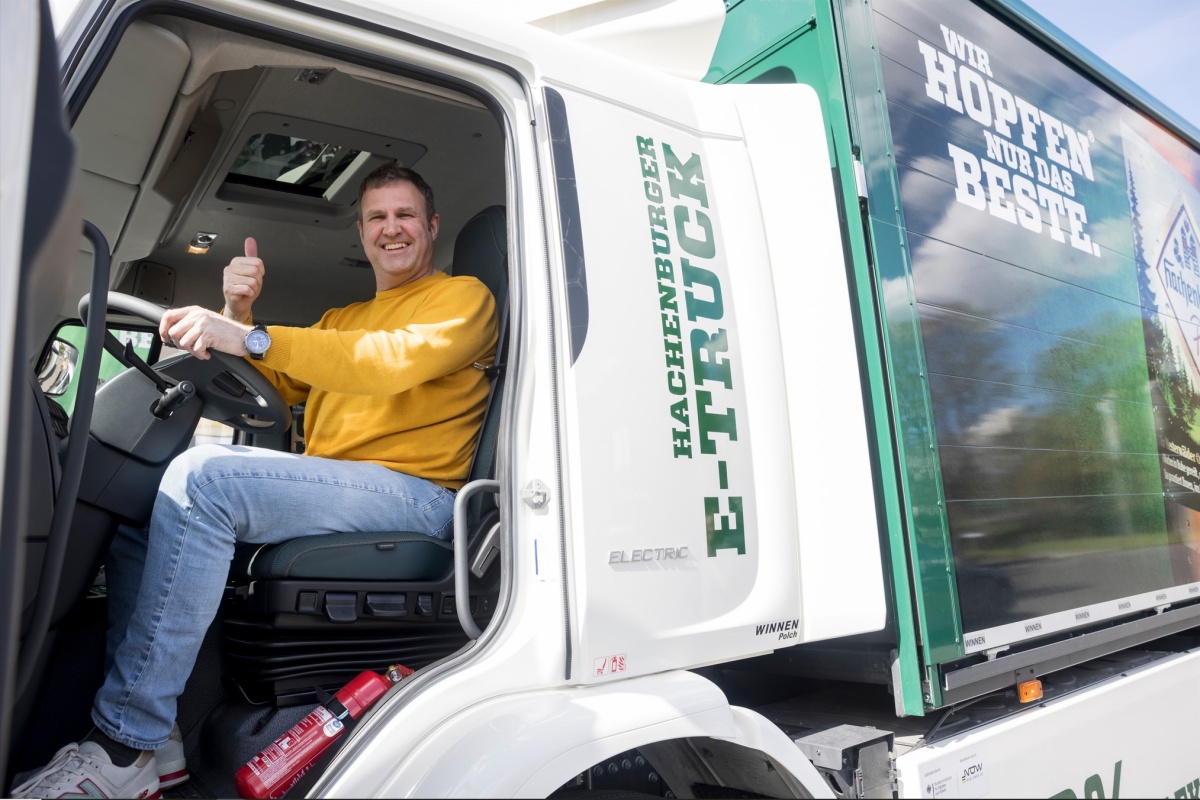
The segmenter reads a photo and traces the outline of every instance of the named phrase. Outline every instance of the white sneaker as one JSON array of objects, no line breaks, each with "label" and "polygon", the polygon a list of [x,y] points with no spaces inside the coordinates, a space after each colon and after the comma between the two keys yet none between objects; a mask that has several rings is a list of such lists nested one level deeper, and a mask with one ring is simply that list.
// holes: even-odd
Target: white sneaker
[{"label": "white sneaker", "polygon": [[12,795],[17,798],[132,798],[139,800],[161,797],[154,753],[144,752],[132,765],[125,767],[114,766],[106,751],[96,743],[86,741],[80,744],[70,744],[58,751],[48,765],[19,786],[12,787]]},{"label": "white sneaker", "polygon": [[186,763],[182,736],[177,722],[173,727],[167,744],[155,751],[160,789],[168,789],[188,781],[190,776]]}]

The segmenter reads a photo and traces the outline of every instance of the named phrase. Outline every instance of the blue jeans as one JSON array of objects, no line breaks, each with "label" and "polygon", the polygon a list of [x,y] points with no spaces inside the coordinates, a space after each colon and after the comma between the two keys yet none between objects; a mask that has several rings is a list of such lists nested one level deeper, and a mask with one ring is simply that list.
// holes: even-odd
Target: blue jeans
[{"label": "blue jeans", "polygon": [[189,449],[170,464],[162,480],[148,531],[122,527],[113,541],[106,566],[109,603],[109,630],[105,681],[95,699],[91,718],[99,729],[120,743],[146,751],[165,746],[176,715],[177,703],[223,595],[236,542],[268,544],[320,533],[389,530],[422,531],[446,540],[452,536],[454,492],[431,482],[369,463],[340,461],[248,447],[210,444]]}]

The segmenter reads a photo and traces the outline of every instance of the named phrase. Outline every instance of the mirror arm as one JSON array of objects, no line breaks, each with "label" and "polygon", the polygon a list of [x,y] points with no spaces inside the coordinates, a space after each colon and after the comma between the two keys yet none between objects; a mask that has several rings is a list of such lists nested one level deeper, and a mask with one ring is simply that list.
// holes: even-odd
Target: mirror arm
[{"label": "mirror arm", "polygon": [[131,342],[126,342],[124,350],[125,363],[135,368],[153,382],[159,391],[165,393],[171,388],[169,383],[162,378],[161,375],[152,368],[142,359],[138,356]]},{"label": "mirror arm", "polygon": [[166,394],[171,386],[165,379],[138,356],[131,342],[126,342],[123,348],[120,343],[112,333],[106,329],[104,336],[104,349],[124,365],[135,369],[152,381],[160,393]]}]

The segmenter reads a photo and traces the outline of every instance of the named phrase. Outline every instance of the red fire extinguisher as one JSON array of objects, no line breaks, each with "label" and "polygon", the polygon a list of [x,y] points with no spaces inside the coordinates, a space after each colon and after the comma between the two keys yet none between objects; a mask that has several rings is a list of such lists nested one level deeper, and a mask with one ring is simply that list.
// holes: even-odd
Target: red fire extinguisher
[{"label": "red fire extinguisher", "polygon": [[326,703],[318,706],[308,715],[241,768],[234,778],[239,795],[247,800],[263,800],[282,797],[302,777],[321,755],[345,731],[344,718],[356,719],[394,684],[413,673],[412,669],[394,664],[382,675],[372,671],[364,671],[342,688]]}]

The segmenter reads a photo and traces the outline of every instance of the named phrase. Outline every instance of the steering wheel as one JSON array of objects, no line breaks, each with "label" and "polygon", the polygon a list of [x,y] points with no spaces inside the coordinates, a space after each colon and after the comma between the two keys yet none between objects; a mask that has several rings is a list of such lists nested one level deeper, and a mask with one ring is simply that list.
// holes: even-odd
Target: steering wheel
[{"label": "steering wheel", "polygon": [[[256,368],[243,358],[212,350],[210,360],[201,360],[187,353],[161,360],[154,366],[155,370],[177,381],[190,380],[204,406],[203,416],[231,426],[237,430],[257,434],[279,433],[291,426],[291,410],[278,391]],[[130,315],[158,326],[165,309],[155,304],[126,294],[110,291],[107,295],[107,309]],[[79,302],[79,315],[86,321],[91,296],[86,294]]]}]

